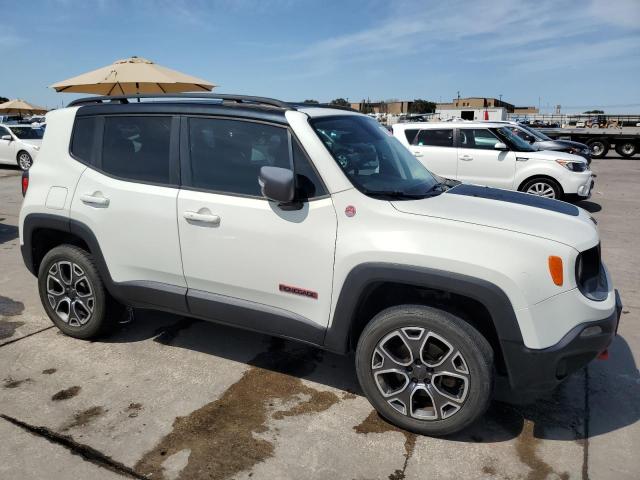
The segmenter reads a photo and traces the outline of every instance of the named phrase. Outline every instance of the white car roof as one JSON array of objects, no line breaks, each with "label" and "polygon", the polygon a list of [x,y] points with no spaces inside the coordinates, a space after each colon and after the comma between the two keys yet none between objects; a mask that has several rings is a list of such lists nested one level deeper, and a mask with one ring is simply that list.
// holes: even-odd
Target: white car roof
[{"label": "white car roof", "polygon": [[410,129],[430,129],[453,128],[457,127],[460,128],[499,128],[505,126],[506,122],[476,121],[461,121],[457,122],[415,122],[394,124],[392,128],[401,130]]}]

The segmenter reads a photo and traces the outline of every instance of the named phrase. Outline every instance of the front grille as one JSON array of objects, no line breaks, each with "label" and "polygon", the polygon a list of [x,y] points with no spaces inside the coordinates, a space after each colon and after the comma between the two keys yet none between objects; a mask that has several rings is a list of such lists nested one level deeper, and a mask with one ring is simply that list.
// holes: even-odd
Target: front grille
[{"label": "front grille", "polygon": [[601,261],[601,248],[599,243],[598,245],[582,252],[578,256],[576,260],[576,280],[579,290],[588,298],[595,301],[602,301],[607,298],[608,290],[605,273]]}]

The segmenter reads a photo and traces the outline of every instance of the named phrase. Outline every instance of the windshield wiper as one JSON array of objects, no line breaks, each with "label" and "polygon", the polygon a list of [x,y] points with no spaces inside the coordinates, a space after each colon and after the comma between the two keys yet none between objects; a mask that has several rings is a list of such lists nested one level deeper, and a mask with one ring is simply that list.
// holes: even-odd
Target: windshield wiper
[{"label": "windshield wiper", "polygon": [[372,196],[378,196],[399,199],[422,199],[424,198],[438,195],[447,189],[443,183],[437,183],[424,193],[416,194],[410,193],[398,190],[375,190],[363,189],[363,193]]}]

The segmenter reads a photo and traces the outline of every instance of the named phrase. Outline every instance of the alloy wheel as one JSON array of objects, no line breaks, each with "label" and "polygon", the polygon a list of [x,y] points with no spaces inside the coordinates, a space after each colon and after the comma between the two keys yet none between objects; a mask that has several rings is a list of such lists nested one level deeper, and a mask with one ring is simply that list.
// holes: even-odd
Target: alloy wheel
[{"label": "alloy wheel", "polygon": [[58,318],[68,325],[78,327],[84,325],[91,319],[96,301],[91,283],[82,268],[75,263],[68,261],[58,261],[49,268],[46,281],[47,297],[50,305]]},{"label": "alloy wheel", "polygon": [[32,159],[30,155],[26,152],[21,152],[18,157],[18,163],[21,169],[23,170],[27,170],[31,167],[32,163]]},{"label": "alloy wheel", "polygon": [[381,339],[374,350],[371,361],[371,369],[375,383],[380,393],[390,406],[402,414],[415,419],[429,421],[446,419],[460,411],[468,394],[470,382],[470,373],[463,355],[445,337],[420,327],[405,327],[391,332]]},{"label": "alloy wheel", "polygon": [[532,194],[548,198],[555,198],[555,192],[551,185],[545,182],[536,182],[531,184],[526,191],[526,193]]}]

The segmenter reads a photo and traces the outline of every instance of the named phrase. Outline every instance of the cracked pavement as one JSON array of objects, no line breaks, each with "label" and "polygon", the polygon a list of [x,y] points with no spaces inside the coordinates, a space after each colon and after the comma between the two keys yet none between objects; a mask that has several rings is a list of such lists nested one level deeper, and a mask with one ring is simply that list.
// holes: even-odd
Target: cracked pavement
[{"label": "cracked pavement", "polygon": [[35,280],[22,264],[17,236],[17,216],[21,200],[19,171],[0,166],[0,437],[0,478],[65,478],[240,479],[270,478],[403,479],[421,478],[636,479],[640,461],[636,453],[640,442],[640,378],[637,367],[640,349],[640,224],[637,212],[640,207],[640,161],[607,159],[594,161],[593,168],[598,175],[592,200],[580,203],[597,217],[603,241],[603,255],[625,304],[620,329],[607,361],[597,361],[572,377],[552,394],[528,406],[494,402],[486,416],[469,430],[449,438],[435,439],[404,432],[379,419],[359,390],[351,357],[341,357],[299,344],[218,325],[156,312],[136,311],[136,320],[108,338],[90,343],[67,338],[52,327],[40,305]]}]

